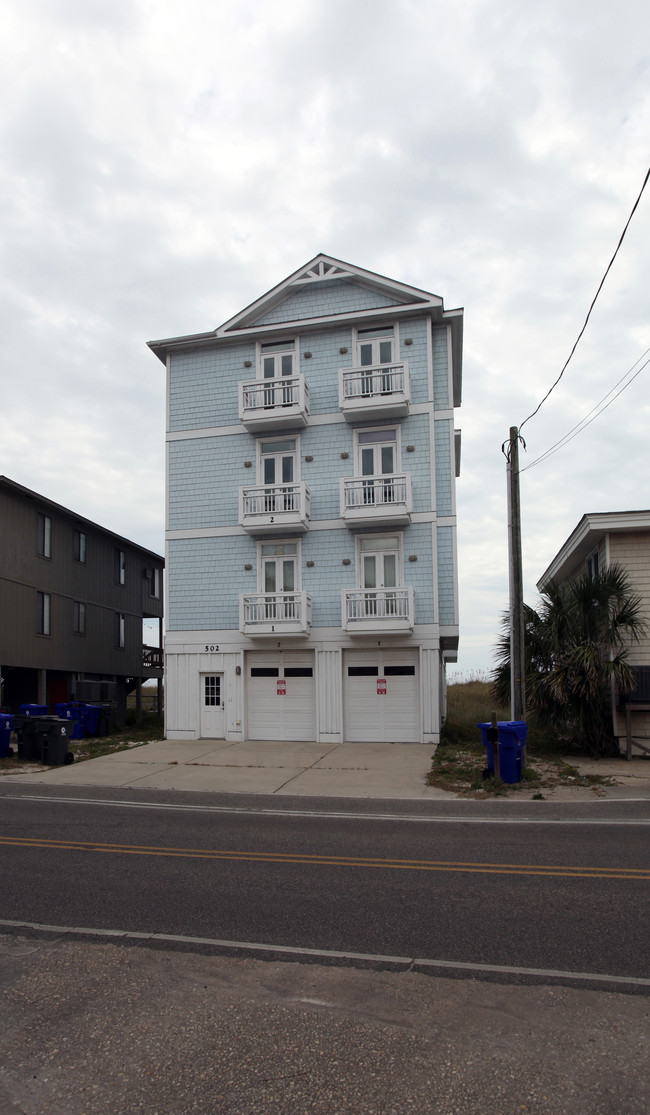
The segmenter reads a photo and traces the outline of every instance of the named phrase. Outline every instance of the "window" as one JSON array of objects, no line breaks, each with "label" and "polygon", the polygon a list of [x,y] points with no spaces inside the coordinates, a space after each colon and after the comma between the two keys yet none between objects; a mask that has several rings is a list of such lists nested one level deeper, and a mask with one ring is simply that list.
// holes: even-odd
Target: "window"
[{"label": "window", "polygon": [[76,634],[85,635],[86,631],[86,606],[83,602],[75,601],[73,603],[73,632]]},{"label": "window", "polygon": [[[369,430],[359,430],[356,434],[356,475],[371,478],[364,481],[362,487],[355,492],[356,501],[366,504],[405,501],[406,495],[403,478],[399,481],[392,479],[398,468],[398,429],[394,427]],[[385,480],[377,479],[385,476]]]},{"label": "window", "polygon": [[261,591],[269,594],[284,593],[292,593],[296,591],[298,542],[280,542],[278,543],[261,543],[260,548],[261,575],[260,579]]},{"label": "window", "polygon": [[212,675],[204,677],[204,705],[207,707],[215,707],[221,705],[221,675]]},{"label": "window", "polygon": [[122,613],[116,613],[115,619],[116,621],[116,646],[121,649],[123,649],[125,645],[125,615]]},{"label": "window", "polygon": [[599,553],[596,549],[586,560],[586,568],[588,577],[591,581],[595,580],[599,573]]},{"label": "window", "polygon": [[[394,359],[394,344],[395,338],[393,325],[371,329],[359,330],[357,335],[358,357],[360,367],[375,367],[392,363]],[[361,384],[362,394],[369,394],[377,392],[388,393],[393,389],[393,379],[390,368],[383,375],[378,377],[368,376]]]},{"label": "window", "polygon": [[298,494],[294,487],[297,469],[296,438],[259,442],[259,457],[258,480],[265,487],[264,500],[264,511],[271,514],[283,511],[297,510]]},{"label": "window", "polygon": [[259,353],[260,367],[260,378],[269,382],[263,391],[263,407],[291,406],[294,402],[294,385],[291,378],[294,373],[295,351],[295,340],[265,343],[260,345]]},{"label": "window", "polygon": [[118,584],[124,585],[126,580],[126,556],[124,551],[120,550],[115,550],[115,578]]},{"label": "window", "polygon": [[160,569],[153,567],[149,572],[150,595],[157,598],[160,598]]},{"label": "window", "polygon": [[49,636],[51,633],[51,594],[37,591],[37,634]]},{"label": "window", "polygon": [[260,349],[261,378],[268,379],[287,377],[293,374],[295,351],[295,341],[290,339],[285,341],[262,343]]},{"label": "window", "polygon": [[82,564],[86,564],[86,534],[79,530],[74,530],[74,559]]},{"label": "window", "polygon": [[51,518],[45,514],[39,513],[38,518],[38,555],[47,558],[51,558]]}]

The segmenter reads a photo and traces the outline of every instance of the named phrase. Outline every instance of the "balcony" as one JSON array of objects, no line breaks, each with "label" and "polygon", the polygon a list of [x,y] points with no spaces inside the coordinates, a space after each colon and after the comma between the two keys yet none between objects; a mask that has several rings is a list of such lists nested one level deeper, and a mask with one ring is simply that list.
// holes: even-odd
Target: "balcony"
[{"label": "balcony", "polygon": [[304,533],[309,529],[310,511],[310,490],[303,482],[289,485],[245,487],[239,489],[239,524],[250,534],[260,535],[281,533],[287,531]]},{"label": "balcony", "polygon": [[406,633],[412,632],[414,624],[414,590],[410,587],[377,590],[363,589],[342,592],[342,628],[352,635]]},{"label": "balcony", "polygon": [[345,478],[340,479],[340,498],[341,516],[348,527],[404,525],[410,524],[412,511],[412,496],[411,473]]},{"label": "balcony", "polygon": [[250,433],[278,431],[285,429],[306,426],[309,418],[309,390],[303,374],[282,378],[258,380],[239,384],[239,418]]},{"label": "balcony", "polygon": [[162,648],[144,645],[142,647],[142,666],[145,676],[154,677],[162,677],[164,662],[164,652]]},{"label": "balcony", "polygon": [[252,637],[274,637],[291,635],[306,636],[311,632],[312,610],[311,596],[303,592],[283,592],[281,593],[265,593],[240,596],[240,631],[245,635]]},{"label": "balcony", "polygon": [[339,406],[347,421],[355,421],[378,418],[394,418],[406,416],[409,410],[410,386],[408,363],[402,362],[357,368],[339,370]]}]

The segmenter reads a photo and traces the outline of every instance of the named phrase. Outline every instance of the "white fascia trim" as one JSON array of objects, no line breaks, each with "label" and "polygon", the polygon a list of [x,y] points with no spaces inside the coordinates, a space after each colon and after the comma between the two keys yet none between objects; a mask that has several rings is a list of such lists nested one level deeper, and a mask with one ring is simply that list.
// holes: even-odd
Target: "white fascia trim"
[{"label": "white fascia trim", "polygon": [[398,303],[377,308],[345,312],[309,318],[292,319],[264,325],[255,324],[251,326],[229,330],[224,333],[224,326],[215,332],[215,339],[244,339],[252,336],[259,337],[269,334],[280,334],[310,331],[343,323],[391,317],[397,319],[398,317],[420,315],[431,307],[431,303],[420,302],[416,303]]},{"label": "white fascia trim", "polygon": [[207,428],[200,428],[170,432],[167,435],[167,442],[182,440],[219,437],[224,436],[241,435],[250,436],[247,430],[240,423],[236,425]]},{"label": "white fascia trim", "polygon": [[601,538],[608,533],[630,531],[641,531],[650,530],[650,510],[585,514],[553,559],[537,583],[537,591],[542,591],[545,584],[552,580],[561,580],[581,558],[595,548]]},{"label": "white fascia trim", "polygon": [[[165,535],[166,541],[205,538],[238,537],[251,537],[243,527],[232,525],[220,527],[175,529],[166,531]],[[456,516],[437,517],[435,511],[414,513],[410,523],[434,523],[438,526],[448,526],[455,527],[457,523]],[[313,532],[333,530],[347,530],[347,523],[341,518],[329,520],[311,521],[308,534]],[[388,525],[383,533],[392,533]],[[373,533],[381,533],[377,530]]]},{"label": "white fascia trim", "polygon": [[[403,649],[438,649],[443,632],[447,637],[456,638],[458,633],[457,628],[441,627],[435,624],[414,624],[413,633],[407,636],[402,632],[380,635],[369,633],[352,637],[340,628],[312,628],[309,638],[281,634],[278,640],[282,650],[295,649],[310,651],[329,649],[376,649],[378,637],[381,647],[399,647]],[[170,656],[184,654],[203,655],[212,653],[219,654],[238,654],[243,651],[272,650],[270,645],[262,646],[254,639],[243,635],[238,629],[205,629],[168,631],[165,638],[165,653]],[[219,651],[206,651],[206,646],[219,646]]]},{"label": "white fascia trim", "polygon": [[[245,437],[250,437],[249,432],[239,424],[219,427],[201,428],[171,432],[166,435],[167,442],[186,440],[211,438],[224,436],[241,435]],[[308,427],[333,424],[339,424],[349,429],[349,424],[341,412],[329,412],[318,415],[310,415]],[[409,414],[431,414],[431,403],[426,403],[410,404]],[[446,416],[453,418],[453,411],[435,411],[436,420]]]}]

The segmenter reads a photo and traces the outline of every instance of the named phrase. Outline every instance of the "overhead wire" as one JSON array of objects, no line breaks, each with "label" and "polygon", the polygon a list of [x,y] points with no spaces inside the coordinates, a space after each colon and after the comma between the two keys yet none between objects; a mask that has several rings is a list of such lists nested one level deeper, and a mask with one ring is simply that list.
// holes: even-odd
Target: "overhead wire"
[{"label": "overhead wire", "polygon": [[620,237],[616,248],[597,289],[588,311],[582,327],[565,363],[556,379],[535,409],[518,427],[520,431],[527,422],[537,414],[550,395],[562,378],[586,329],[593,309],[607,277],[619,251],[633,216],[638,206],[650,176],[650,168],[648,168],[642,186]]},{"label": "overhead wire", "polygon": [[[547,459],[566,445],[581,433],[610,406],[650,363],[650,347],[635,362],[629,370],[625,373],[602,399],[573,427],[561,438],[538,457],[519,471],[524,472]],[[648,357],[642,365],[635,372],[633,371],[644,357]],[[620,385],[620,390],[616,390]]]}]

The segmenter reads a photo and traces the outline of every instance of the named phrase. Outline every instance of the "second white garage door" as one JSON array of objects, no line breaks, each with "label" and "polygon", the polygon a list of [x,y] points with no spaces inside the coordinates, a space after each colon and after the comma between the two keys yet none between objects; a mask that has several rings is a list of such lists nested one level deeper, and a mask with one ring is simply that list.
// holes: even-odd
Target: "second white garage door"
[{"label": "second white garage door", "polygon": [[418,652],[414,650],[386,650],[350,650],[344,654],[344,686],[345,740],[351,742],[420,742]]},{"label": "second white garage door", "polygon": [[316,737],[316,696],[313,652],[250,652],[247,656],[246,678],[247,688],[247,737],[252,740],[314,741]]}]

